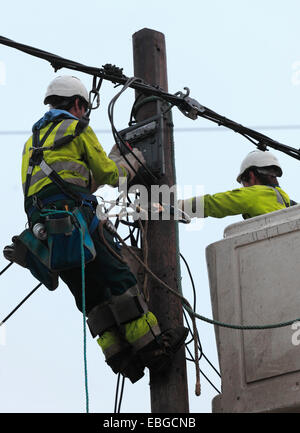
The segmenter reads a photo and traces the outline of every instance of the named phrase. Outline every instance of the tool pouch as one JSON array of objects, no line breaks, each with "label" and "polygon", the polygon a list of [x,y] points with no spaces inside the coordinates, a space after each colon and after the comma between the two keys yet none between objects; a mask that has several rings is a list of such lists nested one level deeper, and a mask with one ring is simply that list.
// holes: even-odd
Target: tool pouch
[{"label": "tool pouch", "polygon": [[30,229],[26,229],[18,236],[14,236],[12,240],[13,244],[5,247],[3,253],[5,258],[29,269],[33,276],[43,284],[50,290],[55,290],[58,285],[58,272],[64,270],[76,267],[80,267],[82,263],[81,232],[83,239],[83,248],[84,262],[87,263],[93,260],[96,255],[94,244],[90,234],[85,220],[79,208],[72,210],[72,215],[56,213],[46,217],[45,224],[47,231],[47,240],[43,241],[36,238]]},{"label": "tool pouch", "polygon": [[[45,222],[46,230],[48,235],[49,263],[49,269],[56,271],[60,271],[77,267],[80,267],[82,263],[82,253],[84,256],[84,263],[87,263],[95,259],[96,253],[94,244],[88,229],[87,224],[79,208],[76,208],[72,211],[72,215],[69,214],[53,213],[53,215],[47,216]],[[81,242],[83,242],[83,252],[81,248]]]}]

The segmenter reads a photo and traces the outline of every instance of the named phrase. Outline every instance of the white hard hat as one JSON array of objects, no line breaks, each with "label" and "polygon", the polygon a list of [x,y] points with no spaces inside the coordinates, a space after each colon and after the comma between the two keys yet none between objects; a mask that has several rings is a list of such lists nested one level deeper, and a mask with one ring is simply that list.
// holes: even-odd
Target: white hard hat
[{"label": "white hard hat", "polygon": [[52,80],[47,89],[44,100],[44,104],[48,104],[48,97],[53,96],[71,97],[77,95],[75,96],[80,96],[89,104],[89,96],[87,90],[80,80],[73,76],[59,76]]},{"label": "white hard hat", "polygon": [[282,169],[277,158],[273,154],[268,151],[255,150],[249,153],[242,162],[237,180],[241,184],[241,176],[248,168],[253,167],[268,167],[272,166],[275,167],[276,176],[281,177],[282,175]]}]

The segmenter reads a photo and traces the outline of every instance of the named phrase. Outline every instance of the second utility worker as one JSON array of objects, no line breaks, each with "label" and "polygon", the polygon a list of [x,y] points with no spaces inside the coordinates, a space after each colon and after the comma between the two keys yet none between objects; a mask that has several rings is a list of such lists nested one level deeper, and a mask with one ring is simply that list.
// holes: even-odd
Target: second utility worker
[{"label": "second utility worker", "polygon": [[208,194],[201,196],[178,201],[178,207],[192,217],[209,217],[221,218],[232,215],[242,214],[243,218],[246,219],[278,210],[288,207],[295,204],[289,197],[287,193],[280,188],[277,178],[282,176],[282,169],[277,158],[273,154],[268,151],[255,150],[249,153],[243,161],[241,165],[237,180],[243,187],[224,192],[218,193],[212,195]]}]

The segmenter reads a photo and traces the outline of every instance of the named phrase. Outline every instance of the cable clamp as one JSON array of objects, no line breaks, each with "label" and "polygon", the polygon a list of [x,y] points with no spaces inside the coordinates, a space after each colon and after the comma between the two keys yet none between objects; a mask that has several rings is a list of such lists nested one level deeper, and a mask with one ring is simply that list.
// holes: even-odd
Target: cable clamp
[{"label": "cable clamp", "polygon": [[198,118],[198,114],[199,112],[204,113],[205,111],[205,107],[201,105],[198,101],[194,99],[189,97],[190,91],[189,87],[184,87],[184,91],[185,89],[186,91],[185,95],[183,92],[179,91],[175,93],[175,97],[176,96],[183,99],[184,103],[182,106],[178,106],[179,109],[185,116],[195,120]]}]

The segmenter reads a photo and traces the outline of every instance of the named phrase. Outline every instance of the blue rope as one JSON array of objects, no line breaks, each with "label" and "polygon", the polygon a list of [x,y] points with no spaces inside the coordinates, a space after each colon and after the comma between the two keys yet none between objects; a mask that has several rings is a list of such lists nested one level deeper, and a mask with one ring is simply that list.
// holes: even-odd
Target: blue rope
[{"label": "blue rope", "polygon": [[87,354],[86,331],[86,314],[85,291],[85,267],[84,252],[83,233],[81,228],[80,227],[81,245],[81,265],[82,287],[82,304],[83,320],[83,324],[84,346],[84,370],[85,384],[86,406],[86,413],[89,413],[89,403],[88,382],[87,359]]},{"label": "blue rope", "polygon": [[[79,227],[80,237],[81,243],[80,241],[81,255],[81,267],[82,289],[82,301],[83,323],[83,332],[84,358],[84,367],[85,389],[86,413],[89,413],[89,403],[88,380],[87,357],[86,327],[86,311],[85,288],[85,271],[84,248],[84,243],[83,232],[81,227]],[[42,213],[43,216],[45,216],[59,213],[68,214],[75,218],[72,212],[68,211],[59,210],[45,209]]]}]

